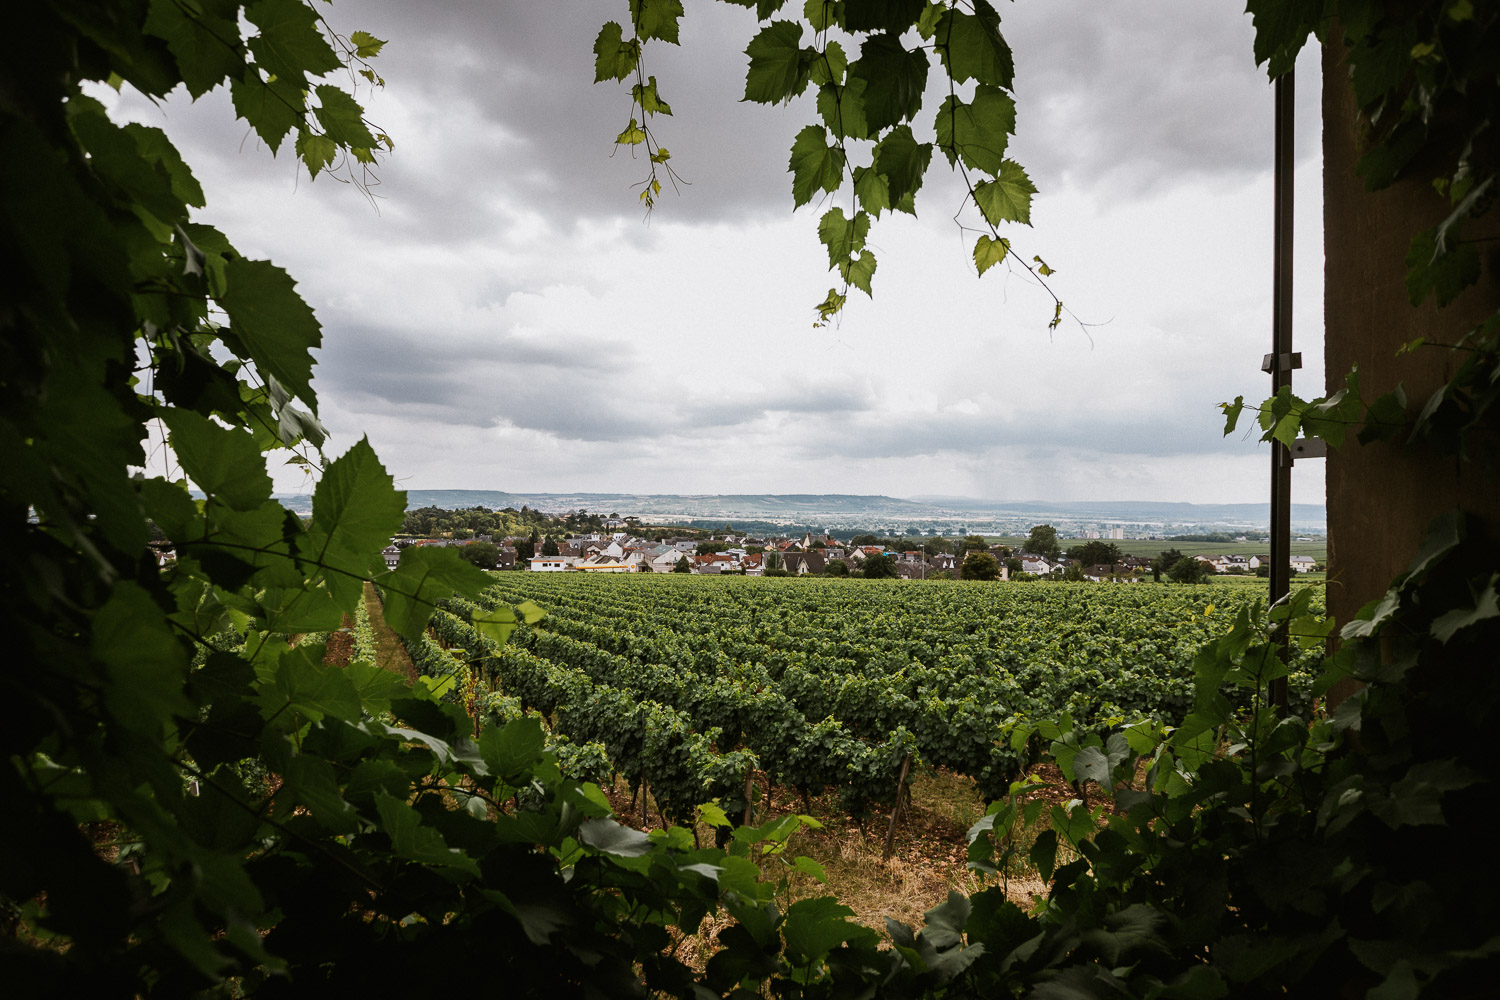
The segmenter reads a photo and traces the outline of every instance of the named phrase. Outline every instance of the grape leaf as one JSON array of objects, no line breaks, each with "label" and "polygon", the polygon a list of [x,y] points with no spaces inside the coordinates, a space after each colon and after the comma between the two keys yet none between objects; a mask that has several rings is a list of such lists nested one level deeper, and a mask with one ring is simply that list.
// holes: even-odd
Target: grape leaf
[{"label": "grape leaf", "polygon": [[937,144],[947,156],[951,166],[960,156],[966,166],[995,176],[1001,170],[1009,135],[1014,133],[1016,112],[1013,98],[997,88],[983,85],[976,88],[974,100],[967,105],[951,94],[939,108],[936,121]]},{"label": "grape leaf", "polygon": [[596,58],[594,83],[609,80],[623,80],[635,70],[640,57],[640,43],[634,39],[627,41],[623,39],[621,26],[615,22],[608,22],[601,27],[593,47]]},{"label": "grape leaf", "polygon": [[799,22],[775,21],[761,30],[744,50],[751,60],[746,74],[745,100],[771,104],[787,100],[803,92],[809,80],[811,64],[816,54],[811,50],[800,49],[802,27]]},{"label": "grape leaf", "polygon": [[200,0],[190,17],[187,6],[172,0],[152,0],[143,27],[144,32],[164,40],[176,61],[189,94],[195,99],[213,88],[226,78],[237,78],[243,67],[243,49],[237,24],[238,4],[232,0]]},{"label": "grape leaf", "polygon": [[[328,464],[315,490],[312,517],[307,526],[306,545],[322,564],[337,566],[357,575],[367,574],[379,559],[378,554],[401,525],[406,505],[406,493],[396,490],[391,475],[384,469],[367,438],[363,437],[344,454]],[[359,587],[359,581],[350,577],[351,586]]]},{"label": "grape leaf", "polygon": [[818,191],[836,191],[841,182],[846,158],[842,150],[828,145],[828,132],[822,126],[808,125],[798,132],[792,148],[789,169],[793,174],[794,208],[808,203]]},{"label": "grape leaf", "polygon": [[810,63],[810,81],[820,87],[830,84],[842,85],[848,65],[848,60],[842,46],[836,41],[829,41]]},{"label": "grape leaf", "polygon": [[376,145],[376,140],[363,121],[363,109],[351,96],[338,87],[324,84],[317,87],[315,91],[320,102],[315,114],[328,137],[336,143],[343,146],[369,148]]},{"label": "grape leaf", "polygon": [[651,76],[645,85],[637,83],[632,87],[632,97],[641,107],[644,114],[651,115],[660,114],[671,116],[672,112],[670,105],[659,97],[657,86],[656,76]]},{"label": "grape leaf", "polygon": [[839,262],[864,248],[871,218],[864,212],[857,212],[853,219],[846,218],[842,208],[834,207],[825,212],[819,224],[819,237],[829,251],[830,267],[837,266]]},{"label": "grape leaf", "polygon": [[874,169],[887,179],[889,197],[897,202],[914,195],[921,185],[932,154],[932,143],[917,144],[910,126],[903,124],[891,130],[874,148]]},{"label": "grape leaf", "polygon": [[376,57],[388,41],[380,39],[365,31],[353,31],[349,37],[350,43],[356,47],[356,54],[358,58],[368,60]]},{"label": "grape leaf", "polygon": [[270,499],[273,480],[266,474],[265,460],[252,435],[242,429],[230,429],[192,411],[164,407],[158,412],[169,431],[172,448],[187,475],[196,486],[234,510],[251,511]]},{"label": "grape leaf", "polygon": [[817,101],[818,111],[833,134],[855,139],[867,139],[873,137],[864,113],[863,97],[867,84],[863,79],[851,77],[843,87],[827,85],[820,88]]},{"label": "grape leaf", "polygon": [[999,176],[995,180],[982,182],[974,188],[974,198],[987,221],[994,225],[1009,221],[1029,225],[1030,201],[1036,190],[1020,165],[1010,160],[1004,160]]},{"label": "grape leaf", "polygon": [[981,235],[977,239],[973,254],[978,273],[982,276],[989,268],[1003,261],[1010,248],[1008,240],[1002,238],[994,239],[987,235]]},{"label": "grape leaf", "polygon": [[337,155],[339,145],[327,136],[303,129],[299,131],[295,146],[297,154],[308,168],[310,175],[314,178],[323,169],[331,165]]},{"label": "grape leaf", "polygon": [[312,350],[321,345],[321,328],[311,309],[295,290],[295,283],[285,271],[268,261],[258,261],[235,257],[227,261],[225,269],[227,287],[219,303],[230,316],[234,332],[262,372],[274,376],[306,403],[315,406],[315,395],[311,388]]},{"label": "grape leaf", "polygon": [[384,616],[388,625],[410,641],[422,634],[437,599],[450,597],[454,592],[466,597],[473,597],[491,583],[490,577],[460,556],[455,549],[448,547],[412,546],[402,551],[398,567],[380,576],[376,582],[387,592]]},{"label": "grape leaf", "polygon": [[934,35],[939,55],[957,83],[975,80],[981,84],[1011,89],[1013,85],[1014,70],[1012,54],[999,31],[1000,16],[986,0],[973,0],[974,14],[967,14],[957,10],[949,10],[940,19]]},{"label": "grape leaf", "polygon": [[866,120],[871,131],[877,132],[913,117],[919,109],[928,71],[927,55],[921,49],[907,50],[896,36],[883,34],[869,36],[861,47],[860,59],[849,66],[848,75],[865,81],[864,106]]},{"label": "grape leaf", "polygon": [[285,79],[263,80],[259,71],[253,67],[248,67],[244,75],[231,81],[231,95],[237,116],[245,120],[275,154],[286,135],[301,123],[306,100],[303,90],[293,82]]},{"label": "grape leaf", "polygon": [[679,19],[685,14],[681,0],[630,0],[630,9],[637,36],[643,40],[655,38],[673,44],[679,44]]},{"label": "grape leaf", "polygon": [[301,89],[306,89],[306,74],[318,75],[338,69],[343,65],[320,31],[317,13],[300,0],[259,0],[245,8],[245,18],[259,29],[259,33],[250,39],[249,46],[261,68],[278,78],[294,83]]},{"label": "grape leaf", "polygon": [[868,295],[872,295],[871,281],[877,265],[873,251],[866,249],[856,257],[839,264],[839,271],[842,278],[850,284],[862,290]]},{"label": "grape leaf", "polygon": [[478,878],[481,873],[477,863],[461,850],[449,847],[439,831],[429,826],[422,825],[420,814],[409,805],[383,792],[375,792],[374,799],[384,831],[390,839],[395,854],[418,863],[457,868]]}]

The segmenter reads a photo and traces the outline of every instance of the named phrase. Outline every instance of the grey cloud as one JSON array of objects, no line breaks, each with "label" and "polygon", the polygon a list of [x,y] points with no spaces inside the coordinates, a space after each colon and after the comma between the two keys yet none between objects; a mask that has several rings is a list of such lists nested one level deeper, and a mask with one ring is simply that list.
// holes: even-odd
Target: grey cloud
[{"label": "grey cloud", "polygon": [[[375,173],[392,236],[419,242],[483,240],[512,229],[520,211],[537,213],[557,231],[577,220],[643,216],[633,186],[646,175],[646,164],[611,142],[630,116],[629,87],[611,81],[594,85],[592,43],[601,23],[627,17],[625,0],[555,0],[551,2],[455,0],[416,4],[395,0],[335,7],[331,20],[343,30],[365,29],[390,41],[376,63],[393,94],[440,123],[426,145],[393,129],[398,148]],[[1252,59],[1249,17],[1230,18],[1202,0],[1053,0],[1005,6],[1003,29],[1016,54],[1019,130],[1012,149],[1044,191],[1068,182],[1130,195],[1193,176],[1249,177],[1270,167],[1270,87]],[[682,24],[682,46],[651,43],[646,65],[676,113],[653,123],[687,182],[679,198],[665,191],[658,212],[675,222],[785,215],[791,206],[787,159],[792,135],[817,117],[808,98],[777,109],[741,102],[746,45],[755,30],[753,13],[727,4],[691,3]],[[175,105],[165,112],[191,121],[189,162],[236,159],[233,169],[294,182],[290,155],[271,163],[233,116],[224,93],[215,93],[202,114]],[[1309,121],[1298,143],[1305,155],[1317,150],[1316,123]],[[920,127],[927,132],[940,89],[937,71]],[[339,198],[339,212],[369,212],[360,198]],[[648,244],[650,228],[634,225],[625,238]],[[1306,80],[1304,98],[1315,97],[1316,80]]]},{"label": "grey cloud", "polygon": [[[1194,177],[1244,178],[1269,170],[1271,161],[1272,87],[1252,56],[1253,31],[1249,16],[1225,18],[1223,7],[1194,0],[1142,0],[1102,3],[1093,0],[1057,0],[1044,4],[1015,5],[1002,27],[1017,56],[1018,134],[1015,147],[1026,165],[1043,184],[1060,179],[1086,186],[1106,186],[1117,194],[1137,194]],[[1305,158],[1319,149],[1316,116],[1302,117],[1298,148]],[[1316,103],[1317,79],[1301,80],[1304,102]]]},{"label": "grey cloud", "polygon": [[[395,0],[378,0],[359,10],[360,25],[391,41],[378,60],[390,87],[420,96],[436,115],[470,106],[480,115],[483,131],[480,135],[444,137],[448,160],[444,179],[433,185],[424,173],[423,210],[439,213],[463,231],[493,219],[486,195],[498,193],[556,219],[641,215],[634,185],[647,175],[645,161],[612,144],[631,116],[629,86],[611,81],[594,84],[592,43],[603,22],[628,18],[626,3],[561,0],[544,4],[514,0],[497,4],[460,0],[416,5]],[[663,196],[672,219],[737,216],[771,206],[781,210],[790,204],[786,162],[792,135],[807,116],[738,103],[743,87],[744,48],[755,29],[753,13],[719,4],[691,4],[682,24],[682,46],[651,42],[644,62],[675,115],[654,118],[653,128],[687,182],[682,198]],[[394,183],[401,154],[400,146],[388,169]]]},{"label": "grey cloud", "polygon": [[[416,407],[428,418],[451,424],[478,427],[492,426],[496,419],[518,420],[529,405],[547,406],[546,391],[571,396],[570,386],[602,386],[632,352],[630,346],[596,338],[571,338],[567,343],[539,344],[501,332],[485,343],[436,335],[417,339],[409,332],[335,321],[325,331],[325,345],[319,360],[317,389],[363,400],[356,408],[386,411]],[[612,413],[604,423],[639,426]],[[573,427],[573,421],[554,419],[558,427]],[[534,386],[546,387],[540,396]]]},{"label": "grey cloud", "polygon": [[798,415],[846,415],[872,412],[878,408],[879,402],[867,383],[814,381],[806,379],[791,379],[774,387],[770,392],[750,398],[719,399],[685,404],[677,410],[684,430],[696,427],[732,427],[750,423],[774,413]]},{"label": "grey cloud", "polygon": [[1227,449],[1210,414],[1182,412],[1176,420],[1154,408],[1150,414],[1122,392],[1118,410],[1087,413],[1069,413],[1065,396],[1048,412],[1009,418],[949,412],[922,415],[892,414],[873,419],[855,419],[831,422],[802,441],[808,457],[824,455],[832,451],[848,458],[871,459],[908,458],[938,454],[979,456],[999,448],[1032,448],[1044,453],[1103,453],[1121,455],[1161,455],[1222,453]]}]

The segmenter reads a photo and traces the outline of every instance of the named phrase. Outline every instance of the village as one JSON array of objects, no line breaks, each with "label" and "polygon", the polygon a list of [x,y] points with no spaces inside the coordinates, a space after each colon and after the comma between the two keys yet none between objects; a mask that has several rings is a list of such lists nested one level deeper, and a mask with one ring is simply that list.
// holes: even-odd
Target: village
[{"label": "village", "polygon": [[[1089,562],[1059,553],[1052,557],[998,544],[992,545],[974,535],[962,541],[957,552],[930,550],[922,539],[884,540],[886,544],[855,544],[822,534],[806,533],[799,537],[757,537],[728,531],[708,538],[683,536],[649,539],[627,530],[603,530],[538,542],[534,537],[397,538],[383,552],[388,566],[396,566],[403,548],[414,545],[465,547],[483,545],[482,554],[494,549],[493,562],[486,569],[607,574],[636,573],[685,573],[697,575],[818,576],[916,579],[1059,579],[1130,583],[1159,580],[1173,562],[1163,563],[1161,557],[1121,555],[1109,562]],[[1269,556],[1229,554],[1180,557],[1200,564],[1172,579],[1198,579],[1211,575],[1263,575]],[[1293,573],[1310,573],[1318,567],[1312,556],[1296,555],[1289,557]],[[994,562],[970,561],[967,574],[965,560],[975,553],[988,554]],[[952,542],[933,548],[953,548]]]}]

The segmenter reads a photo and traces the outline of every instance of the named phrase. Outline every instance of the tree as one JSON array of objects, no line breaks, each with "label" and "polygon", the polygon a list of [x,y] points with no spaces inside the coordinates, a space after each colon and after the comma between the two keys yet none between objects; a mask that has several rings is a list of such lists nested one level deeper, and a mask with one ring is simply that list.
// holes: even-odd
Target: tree
[{"label": "tree", "polygon": [[882,553],[868,556],[863,563],[863,576],[868,579],[895,579],[898,575],[895,559],[888,555]]},{"label": "tree", "polygon": [[478,541],[468,543],[460,547],[459,554],[465,560],[482,569],[495,569],[499,559],[499,550],[492,542]]},{"label": "tree", "polygon": [[1168,577],[1172,582],[1196,584],[1204,581],[1212,572],[1208,564],[1195,557],[1186,556],[1175,561],[1167,572]]},{"label": "tree", "polygon": [[834,577],[848,577],[850,573],[848,563],[842,559],[832,559],[826,563],[823,572],[825,576]]},{"label": "tree", "polygon": [[518,540],[513,544],[516,550],[518,563],[525,563],[532,559],[535,555],[536,545],[534,540]]},{"label": "tree", "polygon": [[964,538],[961,543],[958,550],[961,553],[966,554],[970,552],[989,552],[989,544],[982,536],[974,535],[969,535]]},{"label": "tree", "polygon": [[1086,566],[1090,566],[1102,564],[1111,565],[1119,561],[1122,553],[1114,543],[1100,540],[1090,540],[1081,545],[1070,547],[1065,554],[1067,558],[1076,560]]},{"label": "tree", "polygon": [[994,555],[987,551],[969,551],[964,557],[961,566],[961,574],[963,579],[970,580],[983,580],[991,581],[999,579],[1001,566]]},{"label": "tree", "polygon": [[561,553],[555,537],[548,535],[542,545],[541,554],[547,557],[556,557]]},{"label": "tree", "polygon": [[1173,548],[1162,552],[1153,560],[1152,565],[1153,578],[1155,582],[1160,582],[1162,575],[1169,572],[1176,563],[1185,558],[1179,550]]},{"label": "tree", "polygon": [[1022,566],[1022,561],[1018,558],[1013,556],[1005,559],[1005,562],[1010,578],[1015,579],[1017,575],[1023,571]]},{"label": "tree", "polygon": [[673,573],[691,573],[691,565],[685,554],[674,564]]},{"label": "tree", "polygon": [[764,571],[769,574],[785,573],[785,562],[784,558],[780,552],[774,549],[770,549],[765,552],[762,563]]},{"label": "tree", "polygon": [[1024,546],[1025,551],[1042,556],[1049,560],[1055,560],[1060,552],[1056,529],[1048,524],[1040,524],[1033,527]]}]

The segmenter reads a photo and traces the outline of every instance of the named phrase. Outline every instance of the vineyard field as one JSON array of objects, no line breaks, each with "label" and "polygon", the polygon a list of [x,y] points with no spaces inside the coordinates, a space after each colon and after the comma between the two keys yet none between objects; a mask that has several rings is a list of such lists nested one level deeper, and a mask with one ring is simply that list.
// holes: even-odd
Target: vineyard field
[{"label": "vineyard field", "polygon": [[[1039,747],[1011,738],[1015,730],[1063,715],[1101,733],[1139,718],[1176,724],[1193,703],[1192,660],[1205,641],[1228,630],[1239,608],[1261,596],[1246,586],[1031,584],[637,576],[508,573],[473,603],[454,599],[436,614],[416,665],[425,672],[452,669],[451,649],[474,666],[493,709],[503,715],[530,710],[546,716],[556,738],[579,759],[624,774],[633,787],[645,782],[665,814],[685,819],[698,803],[717,798],[728,811],[742,806],[747,775],[756,770],[807,797],[835,790],[853,815],[892,802],[905,756],[967,776],[989,797],[1000,796]],[[545,618],[519,628],[504,648],[480,634],[471,622],[528,600],[545,609]],[[1297,653],[1290,666],[1294,706],[1310,699],[1312,653]],[[1321,587],[1312,605],[1321,612]]]}]

